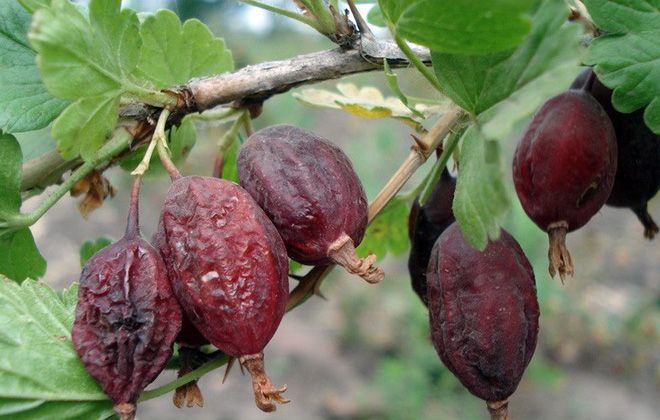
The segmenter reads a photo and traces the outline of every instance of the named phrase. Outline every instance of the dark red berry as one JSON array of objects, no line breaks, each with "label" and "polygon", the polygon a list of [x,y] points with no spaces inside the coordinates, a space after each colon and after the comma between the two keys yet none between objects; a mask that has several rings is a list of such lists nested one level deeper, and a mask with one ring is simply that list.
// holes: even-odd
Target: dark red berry
[{"label": "dark red berry", "polygon": [[642,109],[627,114],[617,111],[611,103],[612,91],[601,83],[591,68],[586,68],[574,82],[571,88],[587,90],[601,104],[611,120],[616,133],[618,151],[617,170],[613,187],[606,204],[616,207],[626,207],[632,209],[644,227],[644,236],[650,240],[660,231],[648,211],[647,204],[657,193],[660,188],[660,136],[652,132],[644,122],[644,110]]},{"label": "dark red berry", "polygon": [[550,243],[549,256],[549,270],[552,277],[558,271],[563,281],[565,275],[572,275],[574,271],[570,255],[565,244],[566,233],[582,227],[604,204],[612,189],[617,162],[616,136],[610,120],[600,104],[587,92],[576,90],[570,90],[548,100],[535,115],[519,143],[515,152],[513,163],[513,178],[517,194],[526,213],[538,226],[549,234]]},{"label": "dark red berry", "polygon": [[484,251],[477,251],[464,238],[457,223],[453,223],[442,234],[433,248],[427,274],[428,286],[428,301],[432,341],[442,361],[470,392],[488,403],[489,409],[501,413],[506,410],[507,400],[516,389],[536,347],[538,328],[539,309],[532,267],[515,239],[502,229],[500,239],[488,243]]},{"label": "dark red berry", "polygon": [[172,345],[181,325],[181,313],[180,308],[172,293],[164,263],[159,254],[151,245],[140,237],[138,222],[138,203],[139,181],[136,181],[133,191],[126,233],[122,239],[98,252],[87,262],[82,272],[72,336],[74,346],[89,373],[95,378],[114,403],[117,414],[123,419],[133,419],[135,412],[135,404],[141,392],[163,369],[172,352]]},{"label": "dark red berry", "polygon": [[[175,340],[179,346],[179,352],[180,368],[178,371],[178,377],[181,377],[199,367],[193,362],[196,358],[191,355],[199,355],[199,348],[210,342],[197,330],[184,313],[182,317],[182,323],[180,331]],[[204,401],[202,392],[198,385],[196,379],[177,388],[173,396],[173,402],[176,407],[180,408],[184,406],[191,407],[195,405],[199,406],[203,406]],[[164,231],[161,220],[158,227],[151,240],[152,245],[157,249],[165,262],[168,258],[168,252],[167,244],[164,237]]]},{"label": "dark red berry", "polygon": [[257,406],[266,412],[276,410],[272,400],[282,403],[288,401],[280,395],[287,387],[275,388],[265,374],[262,351],[275,333],[284,314],[288,295],[288,261],[284,245],[277,231],[264,212],[243,188],[229,181],[209,177],[189,176],[176,179],[169,189],[161,216],[162,235],[166,243],[166,260],[173,289],[189,320],[212,344],[228,355],[239,359],[252,375]]},{"label": "dark red berry", "polygon": [[337,147],[330,142],[309,132],[290,125],[274,125],[252,134],[241,148],[237,163],[240,183],[254,198],[264,210],[280,232],[291,258],[303,264],[322,265],[336,263],[370,282],[377,282],[383,279],[383,271],[374,266],[375,256],[359,259],[355,253],[355,246],[359,245],[364,235],[368,219],[368,210],[365,192],[347,156]]},{"label": "dark red berry", "polygon": [[411,247],[408,264],[412,287],[425,305],[427,305],[427,295],[426,272],[432,249],[438,237],[455,220],[452,209],[452,205],[456,184],[456,179],[450,175],[445,167],[425,206],[420,206],[419,197],[415,199],[409,217],[409,234],[411,241]]}]

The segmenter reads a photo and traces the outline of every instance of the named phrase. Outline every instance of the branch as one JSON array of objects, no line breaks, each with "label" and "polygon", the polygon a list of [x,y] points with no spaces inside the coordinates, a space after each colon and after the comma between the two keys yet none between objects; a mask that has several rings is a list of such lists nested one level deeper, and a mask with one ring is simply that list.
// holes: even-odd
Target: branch
[{"label": "branch", "polygon": [[[189,92],[192,108],[186,112],[202,111],[216,106],[233,102],[262,102],[272,96],[284,92],[301,85],[339,78],[347,75],[383,69],[382,61],[386,58],[391,68],[409,67],[409,62],[394,43],[370,40],[363,38],[359,45],[351,49],[335,49],[302,55],[286,60],[267,62],[245,67],[235,72],[191,80],[179,90]],[[431,65],[430,53],[425,48],[415,46],[411,49],[418,55],[425,65]]]}]

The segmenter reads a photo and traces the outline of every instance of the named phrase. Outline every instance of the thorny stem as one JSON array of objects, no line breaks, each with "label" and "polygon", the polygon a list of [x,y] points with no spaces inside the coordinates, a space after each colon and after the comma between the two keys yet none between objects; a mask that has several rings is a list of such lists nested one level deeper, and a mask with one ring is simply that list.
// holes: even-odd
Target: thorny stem
[{"label": "thorny stem", "polygon": [[436,76],[430,68],[426,66],[413,50],[410,47],[406,41],[398,35],[393,27],[389,27],[394,37],[395,42],[411,63],[438,91],[442,92],[443,90],[441,85]]},{"label": "thorny stem", "polygon": [[95,158],[83,164],[78,168],[52,193],[35,210],[28,214],[19,216],[8,221],[8,227],[15,228],[30,226],[35,223],[54,205],[79,181],[84,178],[96,168],[121,152],[127,148],[132,137],[126,130],[121,129],[98,151]]}]

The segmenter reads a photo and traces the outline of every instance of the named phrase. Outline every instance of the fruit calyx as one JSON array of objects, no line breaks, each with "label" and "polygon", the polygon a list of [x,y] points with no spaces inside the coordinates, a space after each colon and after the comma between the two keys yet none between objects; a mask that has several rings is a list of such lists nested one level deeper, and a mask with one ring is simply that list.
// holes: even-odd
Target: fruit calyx
[{"label": "fruit calyx", "polygon": [[644,237],[647,239],[652,240],[656,234],[660,233],[660,229],[653,219],[649,212],[646,205],[641,208],[637,208],[633,209],[638,218],[642,223],[644,227]]},{"label": "fruit calyx", "polygon": [[492,420],[508,420],[508,400],[501,401],[488,401],[487,404],[488,410],[490,414]]},{"label": "fruit calyx", "polygon": [[549,272],[553,279],[558,271],[562,283],[563,285],[566,274],[567,275],[573,276],[574,270],[571,256],[566,246],[565,242],[568,231],[568,223],[563,221],[550,224],[547,230],[549,238],[549,249],[548,253],[549,261]]},{"label": "fruit calyx", "polygon": [[121,403],[114,405],[114,412],[118,415],[120,420],[133,420],[135,417],[136,409],[136,405],[132,403]]},{"label": "fruit calyx", "polygon": [[[204,403],[204,399],[201,391],[197,383],[196,379],[177,388],[173,396],[173,403],[177,408],[198,406],[203,407]],[[198,367],[194,359],[198,349],[185,346],[181,346],[179,350],[179,354],[181,366],[178,372],[178,376],[179,378],[193,371],[195,367]]]},{"label": "fruit calyx", "polygon": [[242,356],[239,359],[241,366],[246,368],[252,378],[252,382],[256,406],[265,412],[272,412],[276,410],[276,405],[272,402],[274,401],[280,404],[284,404],[291,401],[281,396],[287,389],[286,385],[279,388],[275,387],[265,372],[263,351],[259,353]]},{"label": "fruit calyx", "polygon": [[374,265],[376,261],[376,256],[371,254],[364,258],[359,258],[356,253],[354,244],[352,240],[347,234],[344,233],[328,247],[328,255],[331,260],[345,268],[350,273],[358,275],[368,282],[373,284],[382,281],[384,277],[384,273],[382,269]]}]

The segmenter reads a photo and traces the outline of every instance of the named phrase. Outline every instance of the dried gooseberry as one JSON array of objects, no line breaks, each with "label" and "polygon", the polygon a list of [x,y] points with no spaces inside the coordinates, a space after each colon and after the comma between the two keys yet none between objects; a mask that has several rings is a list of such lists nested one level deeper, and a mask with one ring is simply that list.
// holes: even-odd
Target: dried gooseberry
[{"label": "dried gooseberry", "polygon": [[550,242],[549,255],[549,272],[553,277],[557,271],[563,281],[565,275],[572,275],[574,271],[570,255],[565,244],[566,234],[583,226],[604,204],[611,192],[617,165],[617,149],[615,132],[610,120],[600,104],[589,94],[581,90],[570,90],[548,100],[536,113],[516,148],[513,163],[513,178],[516,191],[526,213],[539,227],[548,233]]},{"label": "dried gooseberry", "polygon": [[411,278],[411,284],[413,289],[425,305],[427,305],[427,295],[426,272],[432,249],[437,239],[444,230],[455,220],[452,209],[452,205],[456,183],[456,179],[450,175],[445,167],[427,202],[422,207],[419,202],[419,197],[415,199],[409,217],[409,234],[411,241],[411,248],[408,261],[408,268]]},{"label": "dried gooseberry", "polygon": [[305,130],[289,125],[275,125],[260,130],[251,135],[241,148],[237,163],[240,183],[261,206],[280,232],[291,258],[303,264],[320,265],[335,263],[373,283],[383,280],[383,272],[375,266],[375,256],[371,255],[363,259],[358,258],[355,252],[364,235],[368,219],[368,212],[365,192],[347,156],[334,144]]},{"label": "dried gooseberry", "polygon": [[115,404],[115,410],[122,420],[134,418],[136,401],[142,391],[163,369],[172,352],[172,345],[181,325],[181,313],[180,308],[172,293],[163,260],[157,251],[146,241],[140,237],[138,221],[138,206],[139,180],[136,179],[132,192],[128,222],[125,237],[96,253],[86,264],[81,275],[76,314],[72,332],[73,345],[88,371],[97,381]]},{"label": "dried gooseberry", "polygon": [[613,187],[606,204],[615,207],[627,207],[633,211],[644,226],[644,236],[650,240],[659,232],[659,228],[648,211],[648,203],[657,193],[660,189],[660,136],[652,132],[644,122],[644,110],[640,109],[631,113],[622,113],[614,109],[611,101],[612,90],[603,85],[590,67],[583,71],[573,83],[572,88],[586,90],[600,103],[612,122],[616,134],[618,149],[617,169]]},{"label": "dried gooseberry", "polygon": [[208,177],[188,176],[175,179],[168,191],[160,222],[166,249],[165,262],[169,270],[173,290],[187,317],[198,331],[225,354],[236,358],[251,373],[256,405],[264,411],[275,411],[274,401],[282,403],[289,401],[281,396],[287,387],[275,388],[264,371],[263,350],[274,334],[284,314],[288,295],[288,262],[285,247],[277,231],[264,212],[243,188],[229,181]]},{"label": "dried gooseberry", "polygon": [[486,401],[493,418],[505,418],[508,398],[516,389],[536,347],[538,328],[539,309],[532,267],[515,239],[502,229],[499,240],[489,241],[484,251],[480,252],[469,245],[462,234],[457,223],[453,223],[441,235],[433,248],[427,274],[431,334],[434,347],[445,365],[471,393]]}]

